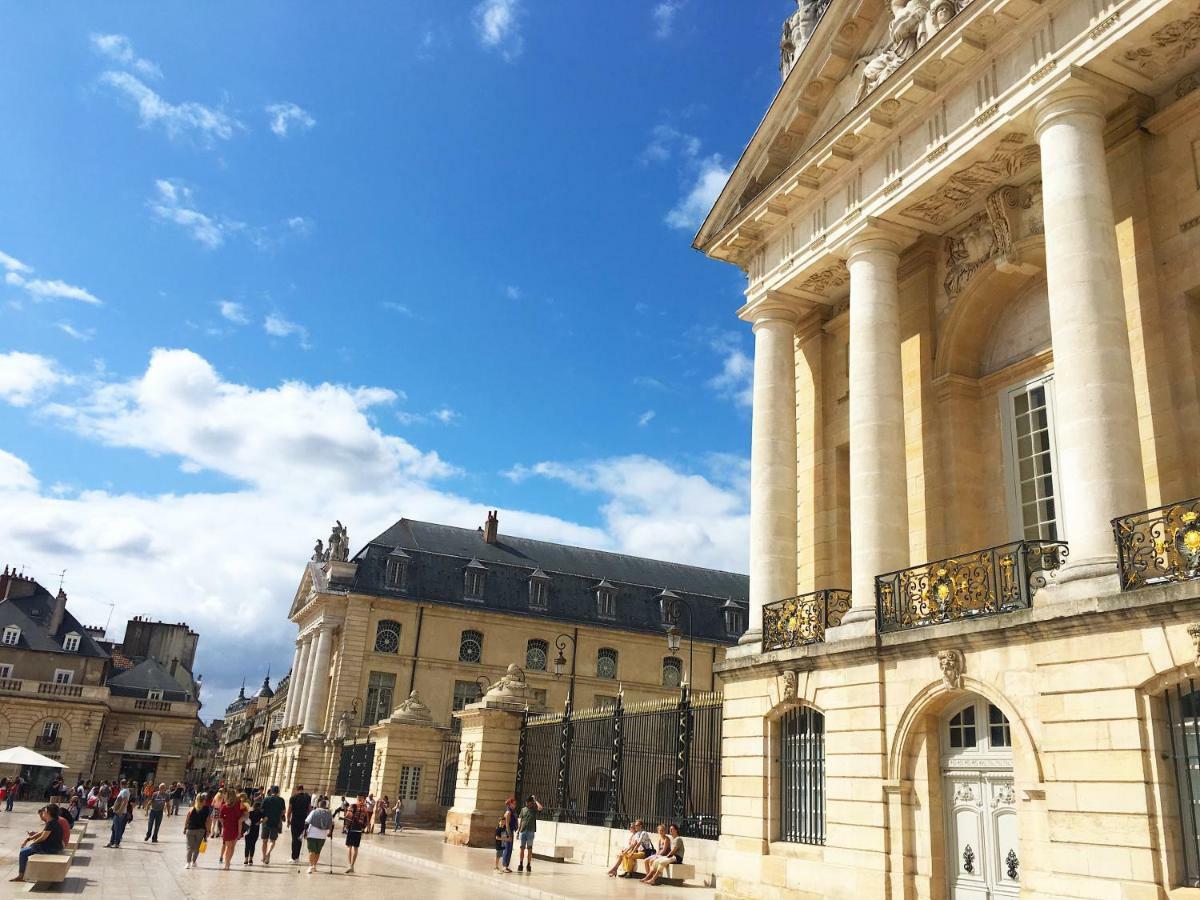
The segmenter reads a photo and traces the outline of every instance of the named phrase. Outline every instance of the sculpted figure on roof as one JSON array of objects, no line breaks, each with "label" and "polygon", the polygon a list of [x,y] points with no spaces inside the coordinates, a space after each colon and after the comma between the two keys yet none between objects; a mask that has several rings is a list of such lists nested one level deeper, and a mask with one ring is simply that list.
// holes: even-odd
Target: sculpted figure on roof
[{"label": "sculpted figure on roof", "polygon": [[821,17],[829,5],[831,0],[797,0],[797,8],[783,23],[780,47],[780,65],[781,77],[785,79],[812,35]]},{"label": "sculpted figure on roof", "polygon": [[927,40],[948,23],[964,4],[954,0],[891,0],[891,19],[886,42],[865,58],[856,104],[860,102],[920,48]]}]

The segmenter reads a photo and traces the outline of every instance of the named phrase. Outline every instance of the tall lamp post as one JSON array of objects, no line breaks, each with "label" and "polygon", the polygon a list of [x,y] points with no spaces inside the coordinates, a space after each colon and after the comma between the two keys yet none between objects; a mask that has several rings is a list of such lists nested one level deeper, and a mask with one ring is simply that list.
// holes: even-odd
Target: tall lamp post
[{"label": "tall lamp post", "polygon": [[568,639],[572,646],[572,653],[567,695],[559,749],[556,819],[561,820],[567,812],[570,774],[570,751],[573,734],[572,715],[576,673],[576,661],[578,653],[578,627],[572,635],[560,634],[556,639],[555,644],[558,654],[554,662],[554,675],[556,679],[560,678],[566,663],[564,652]]},{"label": "tall lamp post", "polygon": [[[351,706],[338,715],[336,729],[335,738],[339,746],[338,770],[330,797],[332,803],[332,794],[337,792],[339,786],[345,790],[350,789],[353,785],[348,784],[337,785],[338,776],[341,772],[342,763],[345,755],[345,746],[348,741],[356,739],[359,728],[360,704],[359,698],[355,697],[352,701]],[[351,774],[347,765],[346,777],[348,782]]]},{"label": "tall lamp post", "polygon": [[658,595],[663,625],[666,631],[668,648],[673,653],[678,652],[681,645],[680,621],[685,611],[687,615],[687,637],[689,645],[687,675],[682,681],[682,687],[688,684],[692,676],[693,650],[693,614],[691,606],[683,599],[670,590],[664,590]]}]

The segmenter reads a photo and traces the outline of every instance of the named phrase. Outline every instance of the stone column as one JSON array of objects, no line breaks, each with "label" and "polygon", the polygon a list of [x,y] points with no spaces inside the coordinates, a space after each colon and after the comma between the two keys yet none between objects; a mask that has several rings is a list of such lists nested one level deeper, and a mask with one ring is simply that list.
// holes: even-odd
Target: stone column
[{"label": "stone column", "polygon": [[470,705],[456,715],[461,721],[461,740],[454,805],[447,813],[445,821],[445,841],[452,844],[476,846],[493,846],[496,822],[504,808],[505,800],[514,793],[522,718],[521,709],[501,705],[497,706],[486,700]]},{"label": "stone column", "polygon": [[301,677],[303,657],[303,646],[298,639],[295,648],[289,683],[284,720],[284,726],[288,727],[295,723],[299,704],[298,689],[301,683]]},{"label": "stone column", "polygon": [[749,627],[740,642],[744,644],[761,642],[763,605],[795,595],[797,572],[797,505],[795,316],[791,309],[781,304],[766,304],[753,307],[750,312],[755,337],[751,450],[749,585]]},{"label": "stone column", "polygon": [[300,640],[300,672],[293,685],[289,685],[289,693],[295,692],[295,704],[291,724],[296,725],[303,724],[306,701],[312,672],[311,668],[312,656],[312,635],[307,635]]},{"label": "stone column", "polygon": [[1073,77],[1037,104],[1035,127],[1041,153],[1048,295],[1054,357],[1055,437],[1058,451],[1061,522],[1071,553],[1058,582],[1116,574],[1116,555],[1110,519],[1145,507],[1145,494],[1129,340],[1103,135],[1105,116],[1100,90]]},{"label": "stone column", "polygon": [[908,520],[900,333],[900,314],[898,272],[900,246],[897,237],[872,226],[851,238],[846,247],[850,280],[849,323],[849,444],[852,609],[845,616],[841,630],[828,631],[827,638],[850,637],[874,632],[875,576],[908,566]]},{"label": "stone column", "polygon": [[329,685],[329,668],[331,652],[331,636],[332,626],[328,624],[321,624],[316,639],[316,646],[311,663],[312,673],[306,699],[303,733],[315,733],[320,732],[323,724]]}]

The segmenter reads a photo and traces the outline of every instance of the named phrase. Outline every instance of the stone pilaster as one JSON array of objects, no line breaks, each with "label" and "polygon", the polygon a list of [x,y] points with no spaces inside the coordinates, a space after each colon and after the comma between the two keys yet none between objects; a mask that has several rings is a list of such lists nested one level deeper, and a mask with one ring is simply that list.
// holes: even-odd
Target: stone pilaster
[{"label": "stone pilaster", "polygon": [[445,839],[448,843],[475,846],[493,846],[495,824],[503,811],[505,802],[514,792],[522,717],[522,712],[510,706],[490,706],[487,700],[471,705],[456,715],[461,721],[461,742],[454,807],[446,815]]}]

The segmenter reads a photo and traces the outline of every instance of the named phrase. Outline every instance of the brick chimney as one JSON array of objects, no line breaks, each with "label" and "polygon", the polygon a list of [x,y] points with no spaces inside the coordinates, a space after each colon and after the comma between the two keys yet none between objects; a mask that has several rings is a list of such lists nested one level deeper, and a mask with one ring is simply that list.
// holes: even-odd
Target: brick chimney
[{"label": "brick chimney", "polygon": [[483,532],[483,538],[486,543],[490,544],[494,544],[498,543],[498,510],[493,510],[488,513]]},{"label": "brick chimney", "polygon": [[63,622],[67,600],[67,596],[61,586],[51,606],[49,622],[47,624],[47,631],[52,635],[56,635]]}]

